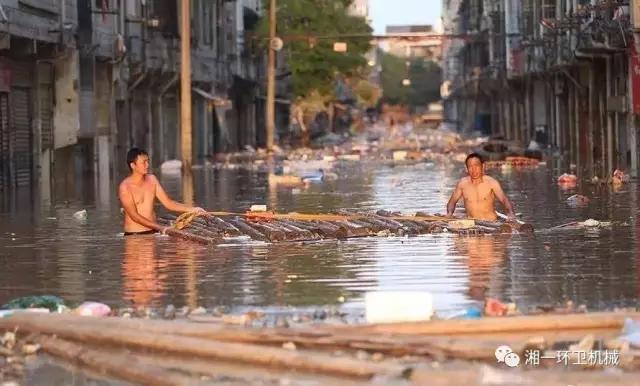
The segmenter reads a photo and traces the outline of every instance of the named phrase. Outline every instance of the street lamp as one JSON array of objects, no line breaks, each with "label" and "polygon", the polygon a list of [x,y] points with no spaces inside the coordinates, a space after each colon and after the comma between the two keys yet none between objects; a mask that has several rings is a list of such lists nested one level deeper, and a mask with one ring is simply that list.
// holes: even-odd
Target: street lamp
[{"label": "street lamp", "polygon": [[402,80],[402,82],[403,86],[407,86],[407,87],[411,85],[411,83],[410,79],[406,78]]}]

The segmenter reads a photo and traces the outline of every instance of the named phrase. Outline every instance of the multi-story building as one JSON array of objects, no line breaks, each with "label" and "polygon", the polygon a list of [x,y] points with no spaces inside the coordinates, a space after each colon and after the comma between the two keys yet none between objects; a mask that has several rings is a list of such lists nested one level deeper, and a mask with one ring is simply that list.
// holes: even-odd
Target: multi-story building
[{"label": "multi-story building", "polygon": [[640,13],[632,18],[630,10],[638,7],[637,1],[621,0],[603,2],[587,0],[443,0],[443,17],[449,38],[444,50],[445,63],[443,92],[446,118],[456,122],[460,131],[467,132],[477,130],[519,141],[525,146],[533,139],[566,154],[569,161],[582,167],[590,174],[609,176],[615,168],[631,168],[636,175],[638,168],[636,121],[635,90],[630,89],[637,77],[631,69],[637,60],[632,19],[640,23]]},{"label": "multi-story building", "polygon": [[[28,186],[39,180],[46,191],[54,180],[61,189],[91,172],[102,181],[126,169],[124,158],[128,147],[135,146],[148,148],[155,166],[168,159],[180,158],[179,135],[179,85],[180,73],[179,0],[111,0],[89,1],[65,0],[2,0],[0,7],[0,191],[15,186]],[[203,162],[217,152],[224,152],[265,142],[260,119],[263,76],[263,54],[254,52],[246,35],[256,27],[261,14],[261,0],[191,0],[193,155],[194,163]]]},{"label": "multi-story building", "polygon": [[391,39],[388,40],[386,50],[393,55],[405,58],[421,58],[440,63],[442,56],[441,46],[442,47],[441,39],[438,34],[431,25],[391,25],[386,27],[386,36]]}]

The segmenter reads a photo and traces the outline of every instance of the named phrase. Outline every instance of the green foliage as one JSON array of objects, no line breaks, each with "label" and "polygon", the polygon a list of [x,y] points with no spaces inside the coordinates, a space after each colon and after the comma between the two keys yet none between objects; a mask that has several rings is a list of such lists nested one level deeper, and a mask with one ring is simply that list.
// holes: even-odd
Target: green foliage
[{"label": "green foliage", "polygon": [[[277,36],[283,37],[286,66],[292,74],[292,84],[294,96],[306,97],[315,90],[324,95],[333,93],[334,81],[337,75],[351,77],[363,71],[366,65],[366,61],[363,55],[370,49],[369,38],[322,39],[322,37],[344,34],[358,34],[371,35],[371,29],[364,18],[348,15],[347,9],[353,0],[278,0],[277,27]],[[258,32],[261,37],[268,37],[268,19],[265,14],[259,25]],[[337,41],[347,42],[348,48],[347,53],[333,52],[333,44]],[[264,0],[264,9],[268,10],[269,0]],[[287,39],[287,37],[296,37],[296,39]]]},{"label": "green foliage", "polygon": [[[440,87],[442,80],[442,70],[436,63],[419,58],[410,59],[409,67],[407,67],[405,58],[398,57],[387,53],[383,53],[381,62],[382,66],[381,80],[383,91],[383,100],[388,103],[406,105],[413,108],[426,105],[440,99]],[[407,77],[412,83],[408,86],[404,86],[402,82]]]}]

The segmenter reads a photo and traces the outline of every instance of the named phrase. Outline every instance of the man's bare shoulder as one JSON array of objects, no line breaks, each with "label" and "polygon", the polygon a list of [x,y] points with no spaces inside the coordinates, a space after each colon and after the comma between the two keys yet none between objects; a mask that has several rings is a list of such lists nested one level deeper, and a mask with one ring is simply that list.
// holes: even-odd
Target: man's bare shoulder
[{"label": "man's bare shoulder", "polygon": [[466,176],[468,177],[464,177],[459,180],[457,186],[461,188],[463,188],[469,184],[470,182],[470,177]]},{"label": "man's bare shoulder", "polygon": [[130,177],[125,177],[127,178],[123,179],[119,185],[119,190],[122,190],[128,188],[130,184]]},{"label": "man's bare shoulder", "polygon": [[487,182],[491,184],[501,184],[496,179],[492,177],[485,174],[482,178],[483,179]]},{"label": "man's bare shoulder", "polygon": [[488,175],[484,175],[483,178],[484,181],[492,185],[496,185],[497,183],[498,187],[500,185],[499,181],[492,177]]}]

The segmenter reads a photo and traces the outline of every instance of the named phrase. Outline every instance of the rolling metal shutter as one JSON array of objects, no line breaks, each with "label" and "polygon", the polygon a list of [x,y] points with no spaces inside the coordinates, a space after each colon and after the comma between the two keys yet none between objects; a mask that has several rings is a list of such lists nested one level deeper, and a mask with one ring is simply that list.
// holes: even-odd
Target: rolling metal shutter
[{"label": "rolling metal shutter", "polygon": [[11,93],[11,124],[12,128],[11,133],[11,153],[14,173],[12,179],[16,186],[27,186],[31,184],[32,170],[32,139],[30,103],[30,89],[24,88],[12,88]]},{"label": "rolling metal shutter", "polygon": [[41,130],[42,150],[53,149],[53,98],[51,86],[46,86],[40,85],[40,110]]},{"label": "rolling metal shutter", "polygon": [[40,64],[38,69],[40,114],[41,130],[41,150],[44,151],[53,148],[53,80],[52,66],[49,64]]},{"label": "rolling metal shutter", "polygon": [[10,161],[9,154],[9,110],[8,93],[0,93],[0,191],[7,189],[9,182],[9,165]]}]

